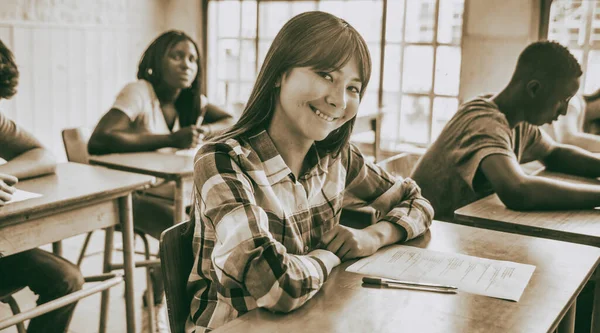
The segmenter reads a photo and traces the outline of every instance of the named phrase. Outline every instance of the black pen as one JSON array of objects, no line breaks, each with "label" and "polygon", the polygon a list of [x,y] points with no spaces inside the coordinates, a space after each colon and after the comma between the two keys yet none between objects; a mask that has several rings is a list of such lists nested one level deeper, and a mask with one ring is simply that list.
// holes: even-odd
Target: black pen
[{"label": "black pen", "polygon": [[396,280],[383,278],[371,277],[363,277],[362,281],[366,284],[374,285],[378,285],[391,288],[411,289],[418,290],[434,291],[450,293],[457,293],[457,287],[448,285],[435,284],[429,283],[424,283],[405,281]]}]

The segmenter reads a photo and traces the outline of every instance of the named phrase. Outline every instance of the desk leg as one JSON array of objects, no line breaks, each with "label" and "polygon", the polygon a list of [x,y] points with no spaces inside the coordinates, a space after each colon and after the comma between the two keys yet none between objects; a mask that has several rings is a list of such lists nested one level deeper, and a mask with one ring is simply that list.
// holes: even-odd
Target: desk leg
[{"label": "desk leg", "polygon": [[592,324],[592,333],[600,333],[600,267],[597,267],[593,278],[595,282],[594,295],[593,303]]},{"label": "desk leg", "polygon": [[132,203],[132,198],[130,193],[129,195],[119,198],[119,210],[123,241],[123,260],[125,275],[125,293],[126,311],[127,333],[136,333],[135,324],[135,309],[134,284],[133,241],[134,235],[133,226]]},{"label": "desk leg", "polygon": [[557,333],[572,333],[574,332],[575,322],[576,306],[576,302],[575,300],[567,312],[562,319],[557,329]]},{"label": "desk leg", "polygon": [[184,193],[183,188],[183,181],[180,177],[175,183],[176,184],[174,196],[175,203],[174,221],[174,225],[175,225],[185,220],[185,215]]},{"label": "desk leg", "polygon": [[[105,241],[104,250],[103,269],[103,273],[109,273],[112,268],[112,251],[113,247],[114,227],[110,227],[105,229]],[[106,325],[108,318],[108,309],[110,294],[110,289],[106,289],[106,290],[102,292],[101,299],[100,316],[100,320],[99,333],[106,333]]]}]

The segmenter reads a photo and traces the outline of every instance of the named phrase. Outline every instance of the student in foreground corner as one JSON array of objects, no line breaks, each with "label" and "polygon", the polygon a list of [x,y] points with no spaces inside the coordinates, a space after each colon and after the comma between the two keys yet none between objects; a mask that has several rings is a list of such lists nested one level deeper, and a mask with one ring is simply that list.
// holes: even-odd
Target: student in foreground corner
[{"label": "student in foreground corner", "polygon": [[[279,312],[289,312],[301,306],[319,291],[333,268],[343,261],[372,254],[384,245],[411,239],[424,233],[431,223],[433,212],[429,202],[421,196],[419,188],[411,179],[396,179],[365,159],[348,141],[360,102],[370,77],[371,61],[365,41],[352,26],[331,14],[320,12],[307,12],[294,17],[283,26],[270,47],[245,110],[236,125],[200,148],[195,158],[194,180],[195,262],[188,284],[194,293],[186,332],[208,332],[257,307]],[[352,229],[339,224],[341,207],[349,205],[364,206],[369,204],[382,212],[379,222],[361,230]]]},{"label": "student in foreground corner", "polygon": [[455,210],[494,192],[508,208],[516,210],[552,210],[600,207],[600,186],[584,186],[525,174],[518,163],[540,160],[548,170],[588,177],[600,177],[600,160],[590,153],[578,147],[556,143],[537,127],[555,120],[566,112],[569,101],[577,92],[582,71],[577,61],[566,48],[555,42],[542,41],[533,43],[524,49],[520,55],[512,78],[504,90],[495,95],[481,96],[464,103],[442,131],[440,135],[417,164],[411,177],[421,186],[424,196],[430,200],[436,212],[436,219],[451,221]]},{"label": "student in foreground corner", "polygon": [[[58,256],[40,249],[33,249],[27,251],[0,258],[0,286],[7,289],[21,287],[27,287],[39,296],[37,304],[43,304],[81,289],[84,282],[82,275],[77,266]],[[0,208],[11,199],[19,180],[31,178],[55,172],[56,161],[51,153],[33,136],[0,112],[0,158],[7,160],[5,164],[0,165]],[[77,303],[75,302],[43,315],[32,319],[27,328],[27,332],[31,333],[44,332],[67,332],[74,311]],[[0,99],[9,99],[15,94],[18,81],[19,73],[11,51],[0,40]]]}]

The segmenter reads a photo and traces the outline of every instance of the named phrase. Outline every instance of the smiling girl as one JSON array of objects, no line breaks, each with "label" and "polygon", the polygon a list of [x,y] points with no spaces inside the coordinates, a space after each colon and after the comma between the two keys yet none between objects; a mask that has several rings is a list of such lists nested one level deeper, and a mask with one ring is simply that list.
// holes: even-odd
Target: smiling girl
[{"label": "smiling girl", "polygon": [[[292,18],[277,35],[268,52],[247,105],[238,123],[202,147],[196,155],[194,177],[195,264],[189,279],[189,287],[194,291],[187,331],[204,332],[214,329],[257,307],[263,307],[272,311],[288,312],[304,304],[321,288],[333,268],[345,260],[370,255],[383,246],[417,237],[428,229],[434,213],[428,201],[421,196],[419,187],[411,179],[396,179],[365,159],[349,141],[358,108],[370,77],[371,62],[366,43],[354,28],[343,20],[325,12],[307,12]],[[381,212],[381,220],[361,231],[338,224],[342,207],[370,205]]]}]

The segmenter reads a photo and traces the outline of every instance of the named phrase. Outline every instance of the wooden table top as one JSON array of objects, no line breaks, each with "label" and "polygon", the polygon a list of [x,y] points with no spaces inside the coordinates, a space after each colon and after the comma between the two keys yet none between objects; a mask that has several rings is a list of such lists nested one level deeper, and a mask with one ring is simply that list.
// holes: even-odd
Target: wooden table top
[{"label": "wooden table top", "polygon": [[343,271],[354,261],[348,262],[335,269],[322,290],[302,307],[289,314],[275,314],[263,309],[254,310],[217,329],[214,333],[235,332],[284,332],[288,333],[303,332],[522,332],[547,332],[554,329],[593,272],[599,260],[600,249],[582,245],[506,233],[436,221],[427,234],[406,244],[438,251],[458,253],[492,259],[512,261],[536,266],[534,273],[519,302],[514,302],[466,293],[450,294],[392,289],[372,289],[361,287],[361,275]]},{"label": "wooden table top", "polygon": [[189,177],[193,176],[193,156],[176,155],[174,152],[164,151],[157,151],[153,152],[144,152],[102,155],[91,155],[89,159],[91,164],[100,165],[119,170],[140,173],[166,179]]},{"label": "wooden table top", "polygon": [[154,181],[154,177],[139,174],[123,172],[100,167],[76,163],[65,163],[57,165],[56,173],[19,182],[16,187],[23,190],[42,194],[42,197],[12,203],[0,208],[0,226],[17,217],[25,215],[30,215],[48,210],[98,199],[123,195],[147,185]]},{"label": "wooden table top", "polygon": [[[545,211],[516,211],[508,209],[501,201],[497,195],[493,194],[461,208],[455,211],[455,222],[484,228],[502,230],[524,234],[596,246],[600,246],[600,209]],[[542,171],[537,175],[553,179],[569,181],[573,183],[584,184],[600,185],[600,180],[592,178],[586,178],[545,171]]]}]

